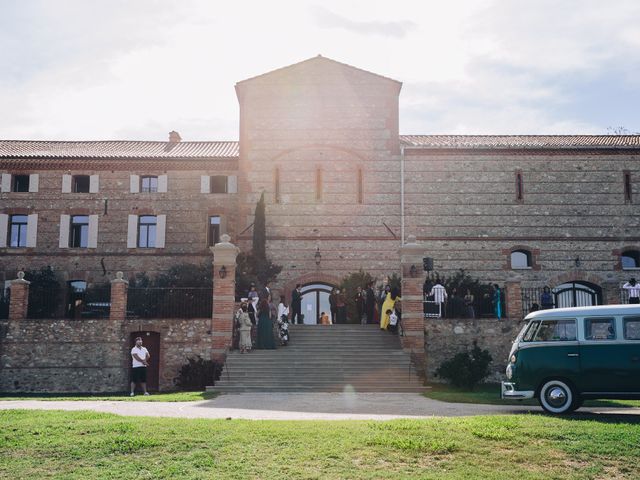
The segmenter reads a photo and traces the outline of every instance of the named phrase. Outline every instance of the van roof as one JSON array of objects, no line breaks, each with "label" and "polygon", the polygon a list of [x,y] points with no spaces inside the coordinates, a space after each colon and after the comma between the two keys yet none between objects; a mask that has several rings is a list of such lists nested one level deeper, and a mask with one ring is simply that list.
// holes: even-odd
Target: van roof
[{"label": "van roof", "polygon": [[532,312],[525,317],[525,320],[530,320],[544,318],[557,318],[571,316],[582,316],[595,315],[599,316],[606,315],[640,315],[640,305],[605,305],[601,306],[575,307],[543,310]]}]

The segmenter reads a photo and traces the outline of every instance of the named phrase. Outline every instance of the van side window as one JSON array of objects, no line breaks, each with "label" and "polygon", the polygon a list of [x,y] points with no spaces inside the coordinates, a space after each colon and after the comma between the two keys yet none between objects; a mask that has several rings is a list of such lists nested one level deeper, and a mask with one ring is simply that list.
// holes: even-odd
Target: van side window
[{"label": "van side window", "polygon": [[624,317],[624,338],[628,340],[640,340],[640,317]]},{"label": "van side window", "polygon": [[575,319],[568,319],[566,320],[546,320],[542,321],[541,325],[535,337],[535,341],[575,341],[577,337],[576,336],[577,331]]},{"label": "van side window", "polygon": [[533,321],[535,322],[531,322],[523,335],[523,341],[528,342],[533,341],[534,336],[540,323],[539,321]]},{"label": "van side window", "polygon": [[614,318],[585,318],[585,340],[611,340],[615,339],[615,323]]}]

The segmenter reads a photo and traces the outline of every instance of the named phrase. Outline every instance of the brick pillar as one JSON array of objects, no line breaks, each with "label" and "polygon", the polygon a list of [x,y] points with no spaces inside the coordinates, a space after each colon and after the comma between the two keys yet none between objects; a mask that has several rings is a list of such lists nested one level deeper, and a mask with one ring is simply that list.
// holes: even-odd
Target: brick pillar
[{"label": "brick pillar", "polygon": [[211,249],[214,257],[213,262],[213,300],[212,323],[212,355],[214,360],[223,361],[232,343],[233,323],[233,318],[235,311],[235,283],[236,259],[240,249],[232,244],[228,235],[224,234],[221,238],[221,242],[214,245]]},{"label": "brick pillar", "polygon": [[520,282],[512,281],[507,281],[505,285],[505,317],[509,319],[523,319],[521,286]]},{"label": "brick pillar", "polygon": [[24,279],[24,272],[20,271],[18,274],[18,279],[12,281],[10,285],[10,295],[9,320],[22,320],[27,318],[28,307],[29,289],[30,282]]},{"label": "brick pillar", "polygon": [[128,298],[128,281],[123,279],[123,272],[119,271],[116,274],[116,279],[111,281],[111,302],[109,319],[112,321],[124,321],[126,317],[126,313]]},{"label": "brick pillar", "polygon": [[[416,242],[416,237],[411,235],[407,238],[407,243],[399,249],[402,278],[402,324],[405,336],[400,337],[403,350],[409,352],[415,368],[421,373],[425,373],[426,350],[424,339],[423,288],[422,267],[422,259],[425,255],[425,247]],[[413,277],[411,273],[412,266],[415,266]]]}]

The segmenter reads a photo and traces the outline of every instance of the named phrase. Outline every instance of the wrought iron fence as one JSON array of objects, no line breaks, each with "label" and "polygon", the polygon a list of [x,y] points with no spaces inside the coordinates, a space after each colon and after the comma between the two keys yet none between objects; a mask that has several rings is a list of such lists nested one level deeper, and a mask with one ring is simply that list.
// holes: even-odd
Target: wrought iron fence
[{"label": "wrought iron fence", "polygon": [[133,318],[210,318],[212,313],[212,288],[193,288],[128,288],[127,317]]},{"label": "wrought iron fence", "polygon": [[545,287],[527,287],[525,288],[521,288],[522,312],[524,318],[530,312],[541,309],[541,297]]},{"label": "wrought iron fence", "polygon": [[10,288],[3,288],[0,292],[0,319],[8,319],[10,300]]},{"label": "wrought iron fence", "polygon": [[31,285],[29,289],[28,310],[27,316],[32,319],[61,318],[65,317],[65,311],[63,299],[63,293],[60,288],[42,287]]},{"label": "wrought iron fence", "polygon": [[109,318],[111,302],[110,294],[111,296],[110,285],[96,285],[88,288],[81,293],[80,304],[74,306],[74,313],[73,317],[77,318],[90,319]]}]

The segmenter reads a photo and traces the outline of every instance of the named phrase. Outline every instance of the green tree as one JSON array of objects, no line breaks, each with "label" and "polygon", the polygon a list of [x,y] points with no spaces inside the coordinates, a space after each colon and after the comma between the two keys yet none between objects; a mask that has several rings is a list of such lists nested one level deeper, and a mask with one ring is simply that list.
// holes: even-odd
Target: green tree
[{"label": "green tree", "polygon": [[442,363],[440,367],[435,371],[436,375],[448,381],[453,385],[459,388],[472,389],[480,382],[490,374],[489,366],[492,360],[492,357],[489,352],[479,348],[475,340],[471,352],[463,352],[456,354],[453,358]]},{"label": "green tree", "polygon": [[253,231],[253,239],[252,250],[253,256],[257,259],[266,259],[266,216],[265,209],[264,192],[263,192],[258,203],[257,204],[255,209]]},{"label": "green tree", "polygon": [[369,273],[361,269],[357,272],[350,273],[341,280],[339,288],[345,294],[347,307],[347,317],[349,322],[354,323],[359,323],[360,319],[357,316],[357,311],[355,303],[355,298],[358,286],[362,287],[364,291],[369,283],[375,280]]}]

